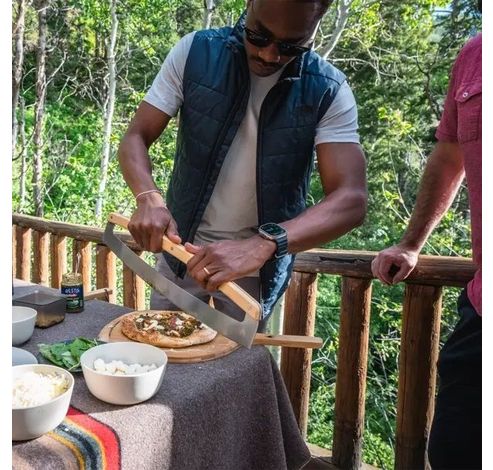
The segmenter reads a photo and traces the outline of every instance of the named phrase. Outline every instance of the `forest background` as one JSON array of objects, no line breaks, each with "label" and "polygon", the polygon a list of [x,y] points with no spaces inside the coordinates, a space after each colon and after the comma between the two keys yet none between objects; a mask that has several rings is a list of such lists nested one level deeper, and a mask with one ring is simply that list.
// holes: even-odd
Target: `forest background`
[{"label": "forest background", "polygon": [[[135,203],[119,172],[116,152],[121,138],[135,110],[149,88],[166,55],[179,38],[193,30],[234,24],[244,8],[245,0],[13,0],[13,34],[12,77],[13,209],[17,212],[67,222],[102,226],[105,213],[115,210],[130,215]],[[323,21],[315,42],[316,51],[346,73],[358,104],[361,141],[368,161],[369,209],[365,224],[326,248],[379,250],[397,242],[410,216],[420,177],[428,154],[434,143],[434,132],[439,120],[453,61],[463,43],[481,29],[481,17],[473,0],[335,0]],[[386,287],[375,281],[372,302],[363,461],[384,468],[393,466],[402,286]],[[324,347],[314,353],[308,441],[330,448],[332,440],[336,361],[338,342],[340,282],[336,277],[320,276],[317,300],[316,334],[325,340]],[[423,250],[429,254],[470,256],[469,212],[466,189],[462,187],[456,200]],[[177,127],[174,119],[151,151],[156,183],[165,190],[172,168]],[[445,291],[442,342],[455,322],[455,288]],[[309,203],[316,203],[323,195],[317,172],[313,174]]]}]

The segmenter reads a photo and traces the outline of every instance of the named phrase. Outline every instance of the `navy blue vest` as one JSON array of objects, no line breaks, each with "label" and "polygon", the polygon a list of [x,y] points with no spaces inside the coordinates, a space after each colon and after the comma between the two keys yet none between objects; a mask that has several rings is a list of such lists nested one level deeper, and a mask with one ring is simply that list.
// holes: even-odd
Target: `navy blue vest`
[{"label": "navy blue vest", "polygon": [[[183,242],[192,241],[212,193],[225,157],[244,116],[249,96],[250,81],[243,40],[244,14],[234,28],[200,31],[195,34],[184,71],[183,84],[184,101],[181,109],[174,167],[167,194],[167,204],[177,223]],[[278,223],[295,217],[305,210],[314,157],[314,140],[317,123],[327,110],[346,77],[341,72],[314,52],[309,52],[288,64],[276,85],[268,93],[261,107],[258,126],[257,161],[257,195],[259,224],[270,222]],[[274,305],[287,287],[295,256],[289,255],[281,259],[268,261],[260,270],[261,298],[264,319],[270,314]],[[185,266],[174,258],[165,254],[167,261],[178,276],[185,275]]]}]

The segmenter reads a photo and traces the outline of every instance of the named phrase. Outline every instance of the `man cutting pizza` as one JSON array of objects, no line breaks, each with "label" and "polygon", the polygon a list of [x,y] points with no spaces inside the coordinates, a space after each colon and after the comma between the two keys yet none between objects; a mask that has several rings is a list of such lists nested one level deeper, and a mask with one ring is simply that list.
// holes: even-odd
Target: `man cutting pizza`
[{"label": "man cutting pizza", "polygon": [[[365,158],[359,143],[356,103],[343,73],[320,57],[312,48],[317,26],[330,5],[331,0],[249,0],[246,11],[234,27],[199,31],[186,35],[171,50],[153,84],[137,111],[120,145],[119,158],[123,175],[136,199],[137,206],[128,228],[141,247],[152,252],[161,253],[161,238],[164,233],[175,243],[183,243],[194,256],[186,266],[166,254],[158,256],[157,270],[205,301],[212,294],[216,308],[235,316],[237,308],[216,290],[223,282],[235,281],[261,303],[263,317],[260,330],[288,285],[296,253],[336,239],[361,223],[365,218],[367,199]],[[179,110],[180,115],[174,167],[165,200],[153,180],[149,149]],[[314,148],[325,197],[307,210],[306,201],[313,164]],[[153,291],[151,302],[152,309],[174,309],[165,298]]]}]

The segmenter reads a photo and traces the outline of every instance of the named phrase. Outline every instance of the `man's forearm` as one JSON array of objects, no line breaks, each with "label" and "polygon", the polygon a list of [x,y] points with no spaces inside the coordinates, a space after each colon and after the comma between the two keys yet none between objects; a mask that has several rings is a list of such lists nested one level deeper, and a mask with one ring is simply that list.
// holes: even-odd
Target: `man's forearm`
[{"label": "man's forearm", "polygon": [[123,176],[127,184],[135,196],[141,192],[156,188],[152,175],[152,171],[151,164],[148,153],[148,149],[142,137],[137,134],[126,134],[122,140],[118,154],[120,166]]},{"label": "man's forearm", "polygon": [[328,195],[323,201],[309,208],[297,217],[281,224],[288,231],[288,252],[296,253],[319,246],[338,238],[363,222],[366,214],[367,196],[366,191],[342,188]]},{"label": "man's forearm", "polygon": [[453,143],[438,143],[429,158],[419,188],[416,203],[406,230],[400,244],[416,251],[420,251],[432,231],[439,222],[450,206],[459,188],[464,175],[463,161],[458,145]]}]

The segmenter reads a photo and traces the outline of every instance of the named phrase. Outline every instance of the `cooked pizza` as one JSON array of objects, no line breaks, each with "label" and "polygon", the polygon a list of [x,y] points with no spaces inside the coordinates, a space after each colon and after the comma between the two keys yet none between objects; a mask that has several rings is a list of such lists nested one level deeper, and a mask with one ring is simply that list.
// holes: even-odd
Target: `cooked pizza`
[{"label": "cooked pizza", "polygon": [[190,315],[177,311],[157,311],[149,310],[144,312],[137,312],[126,316],[121,322],[121,330],[124,335],[133,340],[144,343],[166,348],[181,348],[209,342],[215,338],[217,332],[213,330]]}]

